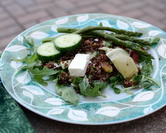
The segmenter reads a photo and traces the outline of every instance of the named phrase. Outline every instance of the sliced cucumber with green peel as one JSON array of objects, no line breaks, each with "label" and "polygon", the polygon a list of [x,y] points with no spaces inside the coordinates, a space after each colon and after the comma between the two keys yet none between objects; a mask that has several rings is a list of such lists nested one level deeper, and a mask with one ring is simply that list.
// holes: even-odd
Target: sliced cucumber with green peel
[{"label": "sliced cucumber with green peel", "polygon": [[55,46],[59,51],[63,52],[72,51],[80,47],[82,39],[82,37],[78,34],[74,34],[70,33],[72,34],[66,34],[56,37],[54,41]]},{"label": "sliced cucumber with green peel", "polygon": [[52,42],[47,42],[42,44],[37,48],[37,52],[36,50],[39,60],[43,61],[41,62],[46,62],[55,60],[59,58],[61,54],[60,51],[58,51],[55,47],[54,43]]}]

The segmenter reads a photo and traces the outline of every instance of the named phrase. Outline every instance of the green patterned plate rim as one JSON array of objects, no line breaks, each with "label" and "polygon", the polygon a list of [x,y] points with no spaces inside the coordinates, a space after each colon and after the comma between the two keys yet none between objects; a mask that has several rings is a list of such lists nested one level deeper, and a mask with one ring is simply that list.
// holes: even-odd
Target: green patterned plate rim
[{"label": "green patterned plate rim", "polygon": [[[19,103],[28,109],[42,116],[55,120],[68,123],[87,125],[100,125],[120,123],[136,119],[147,115],[154,112],[166,105],[166,82],[166,33],[158,28],[153,26],[150,24],[134,19],[121,16],[112,15],[108,14],[76,14],[78,15],[67,16],[58,18],[41,23],[30,28],[26,30],[13,39],[6,48],[3,53],[1,59],[0,68],[2,69],[1,74],[1,78],[4,86],[11,96]],[[65,103],[55,92],[55,88],[54,84],[50,82],[48,86],[44,86],[40,85],[33,80],[28,71],[23,70],[18,73],[19,69],[24,65],[22,62],[16,62],[11,59],[14,58],[23,58],[28,51],[26,44],[23,40],[23,36],[27,35],[31,37],[35,40],[36,44],[40,44],[42,39],[49,37],[60,35],[57,32],[57,27],[72,27],[79,28],[91,25],[95,26],[100,24],[98,23],[102,22],[104,26],[108,26],[120,29],[143,32],[145,34],[141,37],[147,39],[150,37],[161,37],[159,44],[152,47],[149,52],[153,55],[155,59],[153,61],[154,71],[152,72],[152,76],[156,81],[160,83],[160,88],[153,86],[151,90],[142,89],[138,90],[134,90],[134,95],[124,94],[126,93],[118,94],[114,94],[110,88],[105,89],[103,93],[107,97],[105,98],[100,97],[94,98],[88,98],[80,97],[80,103],[76,106]]]}]

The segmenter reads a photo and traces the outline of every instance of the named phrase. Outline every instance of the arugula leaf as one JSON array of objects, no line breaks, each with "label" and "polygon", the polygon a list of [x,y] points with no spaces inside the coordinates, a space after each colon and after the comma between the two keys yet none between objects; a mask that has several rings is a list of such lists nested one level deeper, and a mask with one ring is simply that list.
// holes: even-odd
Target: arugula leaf
[{"label": "arugula leaf", "polygon": [[150,77],[150,75],[153,69],[152,61],[149,57],[145,56],[140,56],[140,59],[139,59],[142,64],[141,73],[141,75],[146,75],[144,76]]},{"label": "arugula leaf", "polygon": [[[131,80],[133,82],[137,82],[138,84],[138,85],[134,87],[142,87],[147,89],[151,87],[152,85],[156,84],[152,78],[151,79],[150,75],[153,69],[152,61],[149,57],[145,56],[140,56],[140,59],[139,59],[142,65],[141,71],[137,74],[139,75],[134,76]],[[131,88],[130,86],[129,88]]]},{"label": "arugula leaf", "polygon": [[115,86],[123,82],[124,80],[122,76],[123,75],[117,74],[117,75],[110,78],[110,86],[114,91],[117,95],[118,94],[122,91],[120,89]]},{"label": "arugula leaf", "polygon": [[100,21],[99,26],[103,26],[103,23],[101,22]]},{"label": "arugula leaf", "polygon": [[120,91],[126,91],[131,89],[138,88],[150,89],[151,86],[155,85],[159,87],[160,85],[154,80],[150,77],[145,77],[143,74],[141,80],[139,84],[135,86],[125,88]]},{"label": "arugula leaf", "polygon": [[81,94],[85,96],[88,96],[88,94],[87,90],[90,89],[90,85],[88,79],[89,78],[84,77],[84,79],[82,81],[79,85]]},{"label": "arugula leaf", "polygon": [[28,58],[23,60],[27,63],[25,64],[28,64],[36,60],[37,60],[37,56],[38,55],[34,54],[29,57],[26,57]]},{"label": "arugula leaf", "polygon": [[121,92],[121,90],[119,88],[115,87],[113,87],[114,91],[116,94],[120,94]]},{"label": "arugula leaf", "polygon": [[74,77],[74,79],[72,83],[75,85],[78,85],[82,80],[82,78],[80,77]]},{"label": "arugula leaf", "polygon": [[107,82],[96,82],[98,83],[94,83],[94,86],[91,90],[90,88],[89,95],[90,96],[94,97],[99,96],[103,96],[101,93],[101,91],[107,87]]},{"label": "arugula leaf", "polygon": [[33,46],[34,46],[34,39],[33,41],[32,37],[28,36],[24,36],[24,40],[28,45]]},{"label": "arugula leaf", "polygon": [[84,78],[80,84],[79,85],[81,94],[85,96],[92,96],[90,97],[102,96],[101,91],[102,90],[106,88],[107,87],[107,83],[105,82],[97,82],[93,84],[93,86],[90,85],[87,77],[84,77]]},{"label": "arugula leaf", "polygon": [[150,77],[147,77],[143,75],[139,86],[141,89],[141,87],[147,89],[149,89],[152,85],[156,85],[159,86],[159,84]]},{"label": "arugula leaf", "polygon": [[141,88],[150,89],[151,86],[155,85],[160,86],[159,84],[150,77],[150,75],[153,69],[152,61],[149,57],[145,56],[140,56],[140,59],[139,59],[142,64],[142,67],[140,73],[131,79],[132,82],[137,82],[139,83],[135,86],[130,87],[126,88],[123,89],[123,91],[136,88]]},{"label": "arugula leaf", "polygon": [[[24,37],[25,42],[31,46],[32,48],[31,54],[26,56],[25,58],[21,59],[15,59],[16,61],[20,61],[25,63],[26,65],[22,68],[24,69],[26,68],[31,74],[31,75],[35,81],[39,83],[39,84],[46,85],[47,85],[46,79],[45,81],[43,78],[44,77],[45,77],[57,74],[60,71],[56,70],[50,69],[46,67],[43,67],[41,64],[40,60],[38,60],[37,55],[35,52],[35,48],[33,39],[28,36],[29,37]],[[37,65],[40,64],[39,66]]]},{"label": "arugula leaf", "polygon": [[12,58],[14,59],[11,60],[18,62],[25,62],[23,63],[28,64],[32,62],[37,60],[37,55],[35,53],[30,55],[29,54],[25,57],[21,59]]},{"label": "arugula leaf", "polygon": [[81,77],[74,77],[74,79],[72,83],[72,85],[74,88],[74,90],[79,90],[77,91],[81,90],[79,88],[79,83],[84,79]]},{"label": "arugula leaf", "polygon": [[40,66],[42,65],[38,66],[36,65],[41,63],[39,62],[41,61],[37,60],[37,56],[36,54],[32,54],[32,55],[27,56],[24,58],[17,61],[21,61],[25,63],[26,65],[21,69],[27,69],[31,74],[31,75],[34,79],[34,80],[40,84],[45,85],[47,85],[47,82],[42,78],[44,77],[53,75],[58,73],[60,71],[56,70],[50,69],[46,67]]},{"label": "arugula leaf", "polygon": [[60,87],[56,88],[56,93],[60,96],[67,102],[72,103],[70,104],[77,105],[78,104],[79,98],[78,94],[76,94],[76,93],[72,88],[66,87],[63,86],[62,88],[62,86],[59,88]]},{"label": "arugula leaf", "polygon": [[54,82],[56,82],[56,89],[55,87],[56,94],[57,94],[63,98],[61,99],[63,99],[67,102],[72,103],[70,104],[77,105],[78,104],[79,98],[78,94],[73,90],[75,89],[72,89],[72,88],[61,85],[58,84],[58,79],[55,79]]},{"label": "arugula leaf", "polygon": [[29,70],[31,74],[35,81],[39,83],[39,84],[46,85],[47,85],[47,82],[42,78],[44,77],[54,75],[58,73],[60,71],[56,70],[50,69],[46,67],[44,67],[40,70],[41,69],[37,68],[32,69],[34,68],[29,68]]}]

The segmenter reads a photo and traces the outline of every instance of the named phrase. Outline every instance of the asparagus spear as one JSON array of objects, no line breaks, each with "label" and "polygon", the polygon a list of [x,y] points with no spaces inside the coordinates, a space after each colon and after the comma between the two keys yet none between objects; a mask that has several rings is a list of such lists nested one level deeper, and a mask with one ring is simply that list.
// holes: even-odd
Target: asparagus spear
[{"label": "asparagus spear", "polygon": [[130,37],[125,35],[121,35],[115,34],[114,37],[115,37],[122,40],[130,41],[136,43],[137,43],[141,46],[152,46],[153,44],[148,41],[142,40],[144,39],[139,39],[135,37]]},{"label": "asparagus spear", "polygon": [[[107,34],[100,31],[92,31],[88,32],[88,30],[85,31],[91,34],[99,36],[111,41],[118,45],[124,46],[134,50],[141,54],[142,54],[149,57],[149,58],[153,59],[153,57],[147,52],[141,49],[139,46],[132,42],[127,41],[127,42],[121,40],[117,38],[112,35]],[[82,31],[80,32],[74,32],[79,30],[75,28],[64,28],[60,27],[56,29],[58,30],[56,31],[63,33],[61,32],[66,33],[73,33],[71,32],[78,33],[83,33]]]},{"label": "asparagus spear", "polygon": [[[114,34],[109,34],[121,40],[123,40],[129,43],[132,42],[133,42],[133,45],[136,45],[140,47],[145,47],[149,49],[151,46],[159,42],[155,41],[154,43],[152,42],[141,39],[139,39],[135,37],[130,37],[126,35]],[[92,37],[99,37],[96,35],[92,35],[92,34],[90,31],[89,34],[87,32],[85,36],[85,34],[81,35],[85,38]]]},{"label": "asparagus spear", "polygon": [[57,28],[58,33],[59,32],[62,32],[66,31],[68,33],[72,33],[73,32],[78,34],[82,34],[82,33],[91,31],[96,30],[105,30],[114,32],[118,34],[122,34],[130,36],[140,36],[143,34],[139,32],[126,31],[124,30],[115,29],[110,27],[98,26],[89,26],[84,28],[79,29],[75,28],[65,28],[61,27]]},{"label": "asparagus spear", "polygon": [[[111,34],[113,35],[117,38],[123,40],[131,41],[137,43],[142,46],[151,46],[159,42],[160,39],[158,38],[153,38],[149,40],[151,41],[146,41],[142,39],[139,39],[133,36],[129,36],[126,34],[127,35],[119,34]],[[78,30],[82,30],[78,28],[70,28],[58,27],[57,30],[58,32],[63,33],[73,33],[73,32],[77,33]],[[131,31],[125,31],[127,32],[131,32]],[[132,32],[132,33],[136,33],[135,32]],[[136,32],[137,33],[138,33],[140,32]],[[115,30],[117,30],[116,28]],[[87,27],[86,28],[87,30]]]},{"label": "asparagus spear", "polygon": [[76,28],[70,28],[62,27],[58,27],[57,30],[59,33],[72,33],[77,31],[78,30],[80,29]]},{"label": "asparagus spear", "polygon": [[125,46],[126,47],[134,50],[141,54],[142,54],[152,59],[153,59],[153,56],[152,56],[147,52],[146,51],[141,49],[138,45],[135,45],[135,43],[127,41],[123,41],[111,35],[103,33],[104,32],[96,31],[91,31],[91,33],[104,38],[113,42],[117,45]]}]

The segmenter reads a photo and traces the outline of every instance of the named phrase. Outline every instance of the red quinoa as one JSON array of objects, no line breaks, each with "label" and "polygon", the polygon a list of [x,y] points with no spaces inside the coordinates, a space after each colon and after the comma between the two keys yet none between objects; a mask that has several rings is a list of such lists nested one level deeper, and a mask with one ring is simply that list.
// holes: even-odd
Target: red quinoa
[{"label": "red quinoa", "polygon": [[101,62],[106,62],[104,61],[111,63],[108,57],[104,54],[100,54],[99,56],[92,58],[90,63],[89,64],[87,68],[86,74],[89,79],[89,82],[92,82],[94,80],[107,81],[108,79],[112,74],[104,71],[104,70],[101,65]]}]

